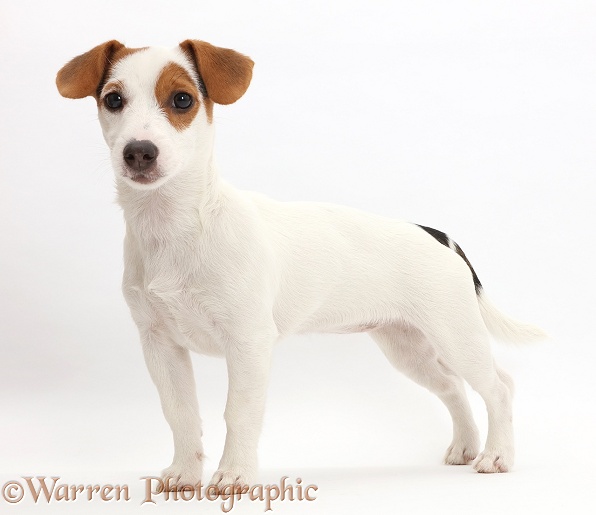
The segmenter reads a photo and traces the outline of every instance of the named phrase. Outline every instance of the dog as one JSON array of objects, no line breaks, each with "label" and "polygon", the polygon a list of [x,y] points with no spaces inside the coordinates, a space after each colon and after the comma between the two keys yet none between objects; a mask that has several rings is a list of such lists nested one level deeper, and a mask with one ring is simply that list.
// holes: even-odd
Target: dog
[{"label": "dog", "polygon": [[[123,293],[140,334],[144,357],[174,439],[174,460],[161,477],[175,488],[200,482],[204,460],[201,424],[189,351],[225,357],[230,383],[224,417],[227,431],[223,455],[210,484],[220,489],[251,486],[257,473],[257,448],[263,417],[273,345],[287,334],[368,332],[394,367],[441,398],[453,418],[453,439],[443,460],[448,464],[470,464],[480,473],[509,472],[514,459],[511,401],[513,386],[511,378],[496,365],[491,353],[489,335],[519,343],[546,337],[542,329],[510,319],[491,304],[474,269],[459,245],[441,231],[336,205],[311,202],[278,202],[261,195],[237,190],[219,178],[214,163],[213,104],[232,104],[245,94],[252,77],[253,61],[240,53],[197,40],[186,40],[174,48],[129,48],[112,39],[71,60],[57,73],[56,84],[61,95],[68,98],[94,97],[116,178],[117,197],[125,218]],[[483,397],[488,413],[488,433],[484,450],[479,453],[479,434],[465,393],[464,380]]]}]

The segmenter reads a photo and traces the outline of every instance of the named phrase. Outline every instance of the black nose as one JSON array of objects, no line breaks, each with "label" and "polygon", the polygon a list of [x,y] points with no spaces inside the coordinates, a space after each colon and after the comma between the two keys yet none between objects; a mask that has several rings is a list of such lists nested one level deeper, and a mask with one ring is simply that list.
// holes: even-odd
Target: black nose
[{"label": "black nose", "polygon": [[159,152],[158,148],[149,140],[133,140],[125,146],[123,153],[123,157],[128,166],[134,170],[140,171],[144,171],[151,167],[154,164]]}]

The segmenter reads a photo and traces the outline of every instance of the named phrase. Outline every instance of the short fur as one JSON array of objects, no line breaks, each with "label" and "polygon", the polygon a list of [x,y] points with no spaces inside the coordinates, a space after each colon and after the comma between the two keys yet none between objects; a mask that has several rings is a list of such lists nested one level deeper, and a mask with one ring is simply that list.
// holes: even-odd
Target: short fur
[{"label": "short fur", "polygon": [[[131,51],[116,41],[107,42],[72,60],[57,75],[59,93],[70,98],[96,96],[103,135],[111,151],[119,201],[126,220],[123,291],[139,331],[147,367],[159,392],[164,413],[173,432],[175,448],[173,462],[162,474],[178,485],[194,484],[201,479],[203,463],[202,433],[189,350],[226,357],[230,385],[225,413],[227,434],[224,452],[212,484],[247,486],[255,479],[258,447],[273,345],[285,335],[315,331],[341,333],[367,331],[395,367],[439,396],[453,417],[453,440],[444,458],[447,464],[471,463],[478,472],[504,472],[512,468],[514,453],[511,413],[512,380],[496,366],[490,351],[489,331],[501,338],[523,341],[544,337],[539,329],[510,320],[490,304],[478,280],[476,291],[471,268],[460,248],[444,234],[404,222],[330,204],[303,202],[285,203],[235,189],[220,179],[213,164],[214,131],[209,105],[234,103],[250,84],[253,63],[246,55],[189,39],[173,49],[150,48]],[[484,451],[479,454],[479,436],[464,390],[464,379],[482,396],[488,409],[489,429]],[[138,150],[132,167],[123,158],[124,147],[134,141],[153,143],[160,151],[155,159]],[[178,111],[168,104],[189,79],[197,109]],[[106,94],[115,92],[123,102],[117,110],[106,107]],[[171,80],[163,80],[165,70]]]}]

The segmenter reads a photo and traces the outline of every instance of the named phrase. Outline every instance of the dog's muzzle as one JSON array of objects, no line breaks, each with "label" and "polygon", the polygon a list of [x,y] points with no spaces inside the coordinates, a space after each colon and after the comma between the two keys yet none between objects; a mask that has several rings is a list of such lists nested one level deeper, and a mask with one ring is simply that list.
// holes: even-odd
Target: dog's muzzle
[{"label": "dog's muzzle", "polygon": [[147,184],[155,181],[161,176],[157,171],[156,163],[159,150],[157,146],[148,140],[133,140],[126,145],[123,150],[123,158],[126,165],[125,175],[134,181],[143,184]]}]

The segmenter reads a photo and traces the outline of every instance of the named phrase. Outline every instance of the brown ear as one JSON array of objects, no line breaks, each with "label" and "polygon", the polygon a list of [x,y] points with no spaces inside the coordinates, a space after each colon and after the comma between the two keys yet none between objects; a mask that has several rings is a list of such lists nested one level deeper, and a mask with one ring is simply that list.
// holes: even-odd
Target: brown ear
[{"label": "brown ear", "polygon": [[116,40],[112,40],[102,44],[83,54],[74,58],[59,71],[56,78],[56,84],[59,91],[62,96],[75,99],[82,98],[89,96],[96,96],[98,87],[102,80],[112,57],[115,52],[125,46]]},{"label": "brown ear", "polygon": [[204,84],[209,98],[214,102],[220,104],[230,104],[238,100],[246,92],[252,77],[253,60],[233,50],[214,46],[206,42],[195,40],[186,40],[179,45],[194,62],[200,77]]}]

